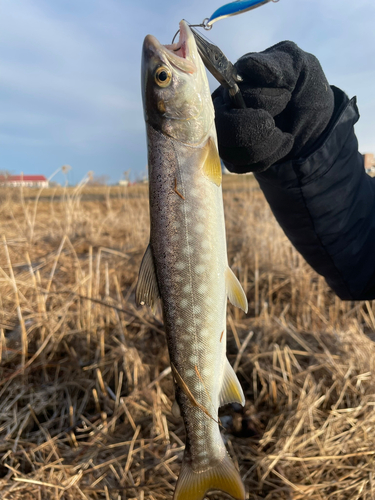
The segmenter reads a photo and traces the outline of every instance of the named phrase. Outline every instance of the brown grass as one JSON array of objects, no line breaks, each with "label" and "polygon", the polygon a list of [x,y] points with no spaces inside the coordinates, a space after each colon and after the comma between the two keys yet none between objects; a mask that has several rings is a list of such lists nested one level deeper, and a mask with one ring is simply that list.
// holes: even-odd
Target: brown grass
[{"label": "brown grass", "polygon": [[[88,189],[84,187],[43,192],[0,191],[0,363],[0,496],[1,500],[114,499],[160,500],[171,499],[184,448],[183,422],[172,415],[173,388],[162,321],[145,309],[137,310],[134,305],[134,288],[140,261],[148,240],[148,204],[146,187]],[[250,499],[375,499],[375,389],[374,382],[375,344],[370,340],[375,331],[375,303],[341,303],[289,244],[274,219],[253,178],[225,177],[224,191],[229,259],[249,298],[250,310],[247,316],[230,305],[228,313],[228,355],[244,387],[247,401],[245,409],[229,406],[221,412],[224,438],[245,482]]]}]

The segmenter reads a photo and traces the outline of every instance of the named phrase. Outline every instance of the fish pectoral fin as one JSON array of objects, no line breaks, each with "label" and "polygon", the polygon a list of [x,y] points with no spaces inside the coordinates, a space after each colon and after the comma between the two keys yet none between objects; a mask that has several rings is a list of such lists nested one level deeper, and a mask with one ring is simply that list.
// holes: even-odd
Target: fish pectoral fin
[{"label": "fish pectoral fin", "polygon": [[226,277],[225,275],[227,293],[229,301],[235,306],[241,309],[246,313],[248,312],[248,303],[246,295],[240,283],[235,275],[232,270],[228,267],[226,270]]},{"label": "fish pectoral fin", "polygon": [[183,461],[181,470],[174,493],[173,500],[203,500],[207,492],[211,490],[219,490],[228,494],[236,500],[245,500],[245,490],[240,475],[228,454],[226,454],[221,462],[216,466],[208,469],[202,472],[194,472],[191,467],[189,461]]},{"label": "fish pectoral fin", "polygon": [[203,174],[211,181],[218,186],[220,186],[222,182],[222,176],[221,163],[219,155],[215,144],[211,136],[204,147],[206,153],[206,157],[203,166]]},{"label": "fish pectoral fin", "polygon": [[171,412],[174,417],[177,418],[181,417],[181,413],[179,405],[176,399],[175,399],[172,405]]},{"label": "fish pectoral fin", "polygon": [[245,399],[243,391],[239,381],[232,367],[226,358],[226,363],[221,391],[219,397],[219,407],[223,406],[226,404],[233,403],[237,402],[243,406],[245,405]]},{"label": "fish pectoral fin", "polygon": [[150,244],[149,244],[143,257],[139,271],[138,282],[136,287],[135,298],[137,306],[142,305],[149,305],[154,313],[155,313],[157,303],[160,296],[156,275],[152,252]]}]

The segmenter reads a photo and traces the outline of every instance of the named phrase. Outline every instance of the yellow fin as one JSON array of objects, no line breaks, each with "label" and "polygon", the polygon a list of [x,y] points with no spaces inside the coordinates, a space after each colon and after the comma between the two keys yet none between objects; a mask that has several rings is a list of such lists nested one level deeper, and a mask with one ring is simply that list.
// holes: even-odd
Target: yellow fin
[{"label": "yellow fin", "polygon": [[220,395],[219,405],[222,406],[226,404],[233,403],[237,402],[243,406],[245,405],[245,399],[243,391],[239,381],[232,367],[227,358],[226,362],[223,380]]},{"label": "yellow fin", "polygon": [[136,305],[149,305],[154,313],[155,311],[157,303],[160,296],[156,275],[152,252],[151,248],[149,243],[141,263],[135,295]]},{"label": "yellow fin", "polygon": [[240,283],[237,278],[234,274],[232,270],[228,267],[226,270],[226,282],[227,294],[230,302],[235,306],[241,309],[246,313],[248,312],[248,303],[247,298],[243,289]]},{"label": "yellow fin", "polygon": [[228,494],[235,500],[245,500],[245,490],[241,478],[230,457],[226,454],[221,462],[216,466],[208,469],[202,472],[194,472],[191,467],[188,461],[183,462],[180,475],[176,487],[173,500],[203,500],[207,492],[211,490],[219,490]]},{"label": "yellow fin", "polygon": [[211,181],[218,186],[220,186],[222,181],[222,174],[220,158],[215,144],[212,138],[209,138],[205,146],[207,153],[205,161],[203,165],[203,172],[206,177]]}]

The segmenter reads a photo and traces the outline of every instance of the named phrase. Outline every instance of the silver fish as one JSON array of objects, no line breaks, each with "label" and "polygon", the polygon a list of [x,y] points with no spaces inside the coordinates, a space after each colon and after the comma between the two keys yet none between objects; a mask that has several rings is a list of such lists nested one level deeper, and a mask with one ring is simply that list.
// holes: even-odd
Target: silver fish
[{"label": "silver fish", "polygon": [[181,471],[174,494],[174,500],[202,500],[208,490],[222,490],[238,500],[245,499],[245,491],[240,476],[227,452],[220,433],[218,418],[218,407],[236,401],[244,406],[244,395],[238,380],[226,357],[226,316],[227,296],[232,303],[247,312],[247,298],[239,282],[228,266],[221,183],[221,169],[214,123],[214,112],[205,70],[197,50],[194,37],[186,22],[180,21],[180,39],[176,44],[163,46],[151,35],[146,36],[143,47],[142,72],[142,90],[148,142],[149,192],[151,226],[150,242],[142,261],[136,292],[136,304],[146,304],[154,308],[161,297],[170,358],[176,389],[176,402],[173,411],[180,410],[186,429],[186,447]]}]

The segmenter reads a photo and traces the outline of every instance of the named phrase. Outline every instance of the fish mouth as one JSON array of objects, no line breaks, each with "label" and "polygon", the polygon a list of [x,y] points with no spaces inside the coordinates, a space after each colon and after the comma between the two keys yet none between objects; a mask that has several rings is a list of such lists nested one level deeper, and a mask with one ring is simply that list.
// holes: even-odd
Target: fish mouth
[{"label": "fish mouth", "polygon": [[179,32],[179,40],[173,44],[162,45],[154,36],[148,35],[145,39],[145,46],[150,49],[160,52],[164,55],[170,64],[187,73],[194,73],[197,69],[197,68],[194,62],[194,55],[197,51],[195,40],[192,32],[185,20],[181,20],[179,24],[180,29]]}]

